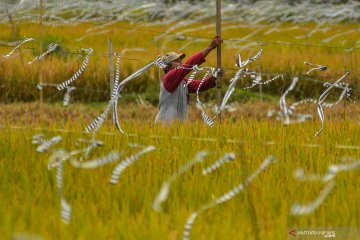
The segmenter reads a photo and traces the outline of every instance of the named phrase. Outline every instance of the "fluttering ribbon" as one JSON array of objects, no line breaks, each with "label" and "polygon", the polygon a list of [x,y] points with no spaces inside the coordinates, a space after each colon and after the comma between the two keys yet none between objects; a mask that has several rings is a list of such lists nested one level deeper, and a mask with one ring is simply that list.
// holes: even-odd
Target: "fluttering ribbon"
[{"label": "fluttering ribbon", "polygon": [[6,55],[2,55],[3,59],[2,61],[4,61],[8,58],[18,49],[25,43],[30,41],[34,41],[34,39],[32,38],[26,38],[25,40],[21,42],[7,54]]},{"label": "fluttering ribbon", "polygon": [[320,129],[316,132],[315,136],[317,136],[318,137],[321,133],[324,127],[324,114],[322,106],[323,103],[326,98],[331,90],[335,87],[342,81],[345,79],[350,72],[348,71],[346,71],[346,73],[332,84],[329,84],[327,89],[321,94],[318,100],[317,107],[317,111],[322,124]]},{"label": "fluttering ribbon", "polygon": [[207,175],[213,172],[217,169],[221,167],[225,163],[233,161],[235,158],[235,154],[233,153],[226,153],[223,157],[214,162],[213,164],[206,168],[202,170],[202,174],[205,175]]},{"label": "fluttering ribbon", "polygon": [[31,64],[35,61],[40,61],[43,57],[52,52],[55,51],[56,47],[57,49],[58,44],[50,43],[48,46],[47,51],[43,53],[39,56],[34,58],[33,60],[28,62],[27,64]]},{"label": "fluttering ribbon", "polygon": [[191,83],[194,79],[196,75],[197,74],[204,69],[198,66],[199,65],[194,65],[192,68],[193,71],[192,72],[189,77],[187,82],[183,85],[184,88],[191,84]]},{"label": "fluttering ribbon", "polygon": [[305,60],[304,64],[306,65],[313,66],[315,67],[311,69],[307,72],[306,73],[307,75],[311,73],[312,71],[317,70],[323,71],[327,70],[327,67],[323,65],[314,64],[309,62],[306,62]]},{"label": "fluttering ribbon", "polygon": [[194,158],[184,165],[175,173],[164,182],[163,183],[159,192],[153,203],[153,209],[158,212],[162,211],[161,210],[161,204],[165,201],[167,200],[170,191],[171,183],[175,181],[178,177],[194,166],[196,164],[202,162],[204,157],[206,157],[208,153],[205,151],[201,151],[196,154]]},{"label": "fluttering ribbon", "polygon": [[[114,108],[115,103],[117,100],[120,95],[121,97],[121,92],[126,83],[139,76],[148,69],[153,66],[157,62],[159,58],[155,59],[157,60],[152,61],[143,67],[139,69],[126,78],[121,82],[115,85],[113,89],[111,98],[105,110],[88,125],[85,129],[86,132],[90,132],[93,131],[93,136],[95,136],[97,132],[104,122],[109,112],[112,107]],[[118,125],[119,129],[119,131],[123,133],[122,128],[121,130],[120,125]]]},{"label": "fluttering ribbon", "polygon": [[192,227],[197,217],[200,213],[205,211],[216,206],[229,200],[234,197],[246,188],[255,178],[256,177],[267,168],[270,164],[275,162],[275,157],[271,156],[270,156],[265,159],[257,170],[256,170],[246,179],[244,183],[241,183],[237,185],[232,189],[219,197],[208,204],[202,206],[197,210],[192,213],[186,222],[184,230],[182,239],[184,240],[188,240],[190,237]]},{"label": "fluttering ribbon", "polygon": [[319,181],[325,184],[323,188],[316,199],[308,204],[304,205],[297,203],[293,204],[290,211],[291,215],[299,216],[300,215],[307,215],[313,213],[324,201],[331,191],[335,186],[335,178],[337,174],[343,171],[351,171],[356,169],[360,167],[360,160],[352,158],[346,158],[342,157],[342,162],[351,162],[346,164],[343,163],[339,164],[330,164],[328,167],[328,172],[323,176],[318,174],[306,175],[305,174],[303,169],[297,169],[294,173],[295,178],[301,181]]},{"label": "fluttering ribbon", "polygon": [[64,95],[63,102],[63,106],[68,106],[70,102],[71,96],[71,92],[75,90],[76,88],[73,86],[67,86],[66,89],[66,93]]},{"label": "fluttering ribbon", "polygon": [[289,92],[293,90],[295,87],[298,80],[298,77],[294,77],[292,82],[291,84],[281,97],[279,102],[280,106],[280,109],[283,115],[284,119],[284,125],[288,125],[290,123],[288,110],[286,104],[286,99],[285,99]]},{"label": "fluttering ribbon", "polygon": [[132,164],[143,155],[156,149],[154,146],[149,146],[141,150],[137,153],[128,157],[117,165],[114,169],[111,176],[110,181],[111,184],[117,184],[121,174],[124,170]]},{"label": "fluttering ribbon", "polygon": [[33,144],[41,144],[37,147],[36,151],[42,153],[47,151],[54,145],[58,144],[62,140],[61,136],[56,136],[48,140],[42,137],[37,137],[40,135],[35,135],[33,138]]},{"label": "fluttering ribbon", "polygon": [[257,76],[253,78],[253,81],[251,86],[245,87],[244,88],[244,89],[248,89],[252,88],[257,85],[266,85],[272,82],[281,77],[284,77],[282,76],[284,75],[280,74],[270,79],[263,82],[260,81],[262,81],[262,77],[261,74],[258,74]]},{"label": "fluttering ribbon", "polygon": [[242,61],[240,53],[238,55],[236,58],[236,62],[235,65],[240,68],[242,68],[247,65],[247,64],[260,58],[263,53],[263,52],[262,48],[255,56],[251,57],[250,57],[244,61]]},{"label": "fluttering ribbon", "polygon": [[71,78],[59,84],[57,87],[58,90],[62,90],[66,88],[66,87],[77,79],[83,72],[86,68],[89,62],[89,61],[91,54],[92,56],[93,50],[92,48],[85,48],[80,50],[84,51],[84,52],[88,53],[87,54],[80,68],[75,73]]},{"label": "fluttering ribbon", "polygon": [[115,162],[119,159],[120,155],[118,152],[110,152],[110,153],[103,157],[97,158],[92,160],[84,161],[79,161],[73,158],[70,161],[70,162],[73,167],[86,169],[90,169],[97,168],[104,165]]}]

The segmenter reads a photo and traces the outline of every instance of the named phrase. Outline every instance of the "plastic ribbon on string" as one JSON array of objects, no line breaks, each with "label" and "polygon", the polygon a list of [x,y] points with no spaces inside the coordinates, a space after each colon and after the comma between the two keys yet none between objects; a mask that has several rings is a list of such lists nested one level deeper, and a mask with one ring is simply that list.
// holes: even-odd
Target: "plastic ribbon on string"
[{"label": "plastic ribbon on string", "polygon": [[251,57],[250,57],[244,61],[242,61],[240,53],[238,55],[236,58],[236,61],[235,66],[240,67],[238,68],[242,68],[247,65],[247,64],[260,58],[263,53],[263,51],[261,48],[260,50],[255,56]]},{"label": "plastic ribbon on string", "polygon": [[[155,64],[156,60],[154,60],[138,70],[133,73],[118,84],[115,85],[113,89],[111,98],[108,105],[104,111],[88,125],[85,129],[86,132],[90,132],[93,131],[94,135],[94,137],[101,126],[104,122],[111,108],[114,108],[113,104],[114,105],[120,95],[121,92],[126,83],[139,76],[144,72]],[[120,132],[122,131],[119,125],[119,128]]]},{"label": "plastic ribbon on string", "polygon": [[[61,136],[56,136],[48,140],[44,139],[39,140],[38,143],[41,144],[37,147],[36,151],[42,153],[47,151],[54,145],[58,144],[62,140]],[[34,144],[37,144],[37,141],[35,140],[36,143]]]},{"label": "plastic ribbon on string", "polygon": [[323,65],[314,64],[309,62],[306,62],[305,60],[304,64],[306,65],[313,66],[315,67],[311,69],[307,72],[306,73],[307,75],[311,73],[312,71],[317,70],[323,71],[327,70],[327,67]]},{"label": "plastic ribbon on string", "polygon": [[4,62],[7,58],[8,58],[18,49],[25,43],[30,41],[34,41],[34,39],[32,38],[26,38],[25,40],[21,42],[7,54],[6,55],[2,55],[3,59]]},{"label": "plastic ribbon on string", "polygon": [[274,77],[270,79],[263,82],[260,81],[262,81],[262,77],[261,74],[258,74],[257,76],[253,78],[253,80],[252,85],[244,88],[244,89],[248,89],[252,88],[257,85],[266,85],[281,77],[283,77],[283,75],[281,74]]},{"label": "plastic ribbon on string", "polygon": [[70,84],[78,78],[83,72],[87,66],[89,62],[89,61],[91,54],[92,56],[93,50],[92,48],[87,48],[85,49],[80,49],[83,51],[87,53],[87,54],[80,68],[75,73],[71,78],[59,84],[57,87],[58,90],[62,90],[64,89]]},{"label": "plastic ribbon on string", "polygon": [[[207,71],[200,82],[200,83],[197,89],[196,94],[196,100],[199,107],[200,108],[203,120],[205,123],[206,124],[211,127],[215,124],[214,120],[211,119],[206,113],[203,106],[202,102],[200,101],[199,94],[200,89],[203,84],[205,80],[211,73],[211,71]],[[216,74],[217,76],[217,71],[216,73],[214,71],[213,77],[215,73]]]},{"label": "plastic ribbon on string", "polygon": [[77,143],[82,142],[90,142],[90,144],[86,147],[82,149],[72,151],[70,154],[73,156],[80,154],[84,154],[80,157],[80,161],[81,161],[88,158],[93,149],[94,149],[97,147],[102,146],[104,145],[102,141],[100,141],[93,139],[89,140],[79,139],[78,138]]},{"label": "plastic ribbon on string", "polygon": [[269,167],[269,165],[275,162],[275,157],[271,156],[268,156],[262,163],[259,168],[252,173],[245,181],[244,183],[241,183],[236,186],[232,189],[211,202],[211,203],[202,206],[191,214],[186,223],[185,226],[182,239],[185,240],[189,240],[193,224],[199,214],[200,213],[205,211],[231,199],[241,192],[242,191],[262,172]]},{"label": "plastic ribbon on string", "polygon": [[143,155],[156,149],[154,146],[148,146],[137,153],[133,155],[132,155],[121,162],[115,167],[112,173],[110,181],[111,184],[117,184],[121,174],[124,170],[132,164]]},{"label": "plastic ribbon on string", "polygon": [[230,162],[234,160],[235,158],[235,154],[233,153],[226,153],[223,157],[214,162],[213,164],[206,168],[202,170],[202,174],[205,175],[207,175],[213,172],[219,168],[224,164],[228,162]]},{"label": "plastic ribbon on string", "polygon": [[111,96],[111,99],[114,99],[112,106],[113,108],[113,122],[115,123],[115,127],[120,131],[120,133],[124,134],[124,132],[121,127],[119,123],[117,108],[118,102],[118,98],[115,96],[117,95],[116,90],[119,84],[120,78],[120,65],[121,55],[120,55],[116,53],[115,55],[117,56],[116,69],[115,79],[113,88]]},{"label": "plastic ribbon on string", "polygon": [[322,124],[321,128],[316,132],[315,136],[319,136],[323,129],[324,125],[324,114],[322,106],[323,103],[326,98],[331,90],[335,87],[342,81],[345,79],[350,72],[348,71],[346,71],[346,73],[332,84],[328,85],[328,87],[320,96],[318,100],[317,107],[317,111]]},{"label": "plastic ribbon on string", "polygon": [[120,156],[121,155],[117,152],[110,152],[110,153],[103,157],[94,159],[93,160],[83,161],[79,161],[73,158],[70,161],[73,167],[86,169],[90,169],[97,168],[104,165],[112,163],[118,160]]},{"label": "plastic ribbon on string", "polygon": [[286,101],[285,99],[289,92],[293,90],[295,87],[297,83],[298,79],[298,77],[294,77],[292,82],[288,89],[287,89],[281,97],[279,102],[280,106],[280,109],[283,115],[284,119],[284,125],[288,125],[290,123],[288,111],[286,105]]},{"label": "plastic ribbon on string", "polygon": [[39,56],[33,59],[33,60],[28,62],[27,64],[31,64],[35,61],[40,61],[43,57],[52,52],[55,51],[56,47],[57,49],[58,44],[50,43],[48,46],[47,51],[43,53]]},{"label": "plastic ribbon on string", "polygon": [[194,65],[192,68],[193,71],[190,75],[187,82],[185,82],[187,83],[183,85],[183,87],[187,87],[194,79],[196,75],[199,72],[203,70],[203,68],[201,68],[197,65]]},{"label": "plastic ribbon on string", "polygon": [[69,223],[71,219],[71,207],[70,205],[65,198],[62,191],[63,187],[63,162],[67,160],[71,157],[69,153],[61,149],[54,152],[49,159],[48,166],[49,170],[56,167],[56,184],[57,188],[60,198],[61,214],[61,218],[64,223],[69,224]]},{"label": "plastic ribbon on string", "polygon": [[196,154],[194,158],[183,166],[175,173],[163,183],[161,188],[158,194],[153,203],[153,208],[155,211],[160,212],[161,210],[161,205],[163,202],[167,200],[170,191],[171,183],[173,182],[181,175],[191,168],[196,164],[202,162],[204,157],[206,157],[208,153],[205,151],[201,151]]},{"label": "plastic ribbon on string", "polygon": [[73,86],[69,87],[71,86],[67,86],[66,89],[66,93],[64,95],[63,102],[63,106],[68,106],[70,102],[71,96],[71,92],[75,90],[76,88]]},{"label": "plastic ribbon on string", "polygon": [[334,187],[335,185],[335,178],[337,174],[343,171],[351,171],[360,168],[360,160],[352,158],[346,158],[342,157],[342,162],[346,162],[344,159],[348,160],[346,165],[345,163],[337,164],[331,164],[329,165],[327,174],[322,176],[318,174],[306,175],[303,169],[297,169],[294,174],[295,178],[301,181],[319,181],[325,184],[324,188],[320,191],[319,196],[313,201],[308,204],[304,205],[297,203],[293,204],[290,211],[291,215],[296,215],[294,216],[303,215],[307,215],[313,213],[324,201]]}]

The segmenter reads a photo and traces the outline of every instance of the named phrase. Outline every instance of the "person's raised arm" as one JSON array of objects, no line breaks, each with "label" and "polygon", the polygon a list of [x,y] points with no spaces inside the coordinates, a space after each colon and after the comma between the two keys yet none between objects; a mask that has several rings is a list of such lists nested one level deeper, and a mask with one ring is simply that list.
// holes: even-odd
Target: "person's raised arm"
[{"label": "person's raised arm", "polygon": [[204,49],[201,51],[204,57],[204,58],[213,50],[219,46],[220,46],[221,43],[223,43],[223,39],[219,36],[215,36],[217,37],[214,37],[210,44]]}]

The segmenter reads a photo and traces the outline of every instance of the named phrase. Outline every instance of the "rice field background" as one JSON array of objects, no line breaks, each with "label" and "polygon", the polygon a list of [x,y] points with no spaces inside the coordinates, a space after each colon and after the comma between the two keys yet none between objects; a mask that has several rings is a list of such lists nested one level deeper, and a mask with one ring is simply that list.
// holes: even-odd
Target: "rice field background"
[{"label": "rice field background", "polygon": [[[77,169],[68,161],[64,162],[62,195],[71,206],[71,218],[68,225],[61,220],[60,194],[57,187],[56,169],[48,170],[48,161],[56,150],[74,151],[88,145],[77,141],[81,139],[91,140],[92,135],[84,132],[85,127],[104,110],[110,97],[108,39],[112,39],[114,51],[119,53],[126,48],[120,67],[121,80],[164,52],[181,51],[189,56],[207,45],[215,31],[213,1],[170,1],[166,3],[143,1],[116,1],[98,2],[80,1],[76,3],[46,1],[43,31],[43,50],[51,43],[59,44],[56,51],[46,56],[41,62],[42,81],[46,83],[57,84],[69,79],[81,65],[85,56],[78,50],[91,47],[94,51],[85,70],[75,82],[69,107],[62,106],[63,93],[51,86],[43,87],[44,103],[39,103],[39,63],[26,64],[39,55],[39,6],[26,1],[10,1],[0,12],[0,53],[5,56],[21,39],[33,37],[34,41],[25,44],[10,58],[0,64],[0,239],[183,239],[185,224],[193,212],[214,201],[248,178],[269,155],[276,159],[246,187],[230,200],[199,213],[191,229],[190,239],[306,239],[299,236],[293,237],[288,231],[304,229],[336,231],[336,239],[360,239],[359,176],[360,147],[359,68],[359,28],[358,3],[350,0],[345,4],[283,3],[270,5],[264,1],[255,1],[251,4],[229,0],[223,11],[223,65],[225,69],[222,94],[227,90],[228,82],[238,70],[234,63],[238,52],[244,59],[264,50],[261,60],[248,65],[250,70],[261,71],[265,80],[282,73],[285,77],[261,88],[243,89],[252,84],[249,77],[242,78],[237,85],[226,110],[212,128],[205,126],[193,95],[190,99],[189,119],[183,124],[175,123],[170,126],[153,125],[158,108],[159,70],[154,67],[127,85],[119,102],[118,111],[120,123],[126,134],[120,134],[109,115],[96,137],[103,145],[92,150],[87,160],[100,158],[112,151],[118,151],[121,155],[118,161],[93,169]],[[307,98],[318,98],[324,90],[323,82],[333,82],[344,74],[345,69],[351,72],[346,81],[352,89],[350,97],[355,103],[345,98],[332,109],[325,109],[324,130],[318,138],[314,136],[321,126],[315,104],[302,106],[295,112],[312,114],[306,122],[286,126],[274,116],[268,115],[272,111],[279,111],[279,99],[290,84],[293,77],[299,76],[299,83],[286,99],[288,104]],[[164,182],[192,159],[200,150],[209,152],[202,162],[196,164],[173,182],[167,200],[163,202],[161,213],[153,210],[153,204]],[[155,150],[143,155],[123,171],[117,184],[111,184],[110,179],[115,167],[127,157],[141,150],[141,146],[154,146]],[[326,176],[333,166],[353,165],[353,169],[338,172],[332,181],[301,181],[294,176],[302,169],[308,175]],[[36,152],[38,145],[32,143],[35,134],[43,134],[48,139],[61,135],[62,141],[43,153]],[[227,153],[235,153],[235,160],[227,163],[205,177],[201,171]],[[297,216],[292,213],[294,204],[309,205],[322,195],[324,199],[311,213]],[[215,89],[200,95],[210,115],[215,103]],[[327,71],[304,74],[309,70],[304,61],[327,65]],[[211,53],[204,66],[216,66],[216,53]],[[339,89],[329,95],[328,101],[337,101],[339,94]],[[329,182],[336,184],[326,196],[322,193]],[[212,11],[206,11],[204,6],[211,7]]]}]

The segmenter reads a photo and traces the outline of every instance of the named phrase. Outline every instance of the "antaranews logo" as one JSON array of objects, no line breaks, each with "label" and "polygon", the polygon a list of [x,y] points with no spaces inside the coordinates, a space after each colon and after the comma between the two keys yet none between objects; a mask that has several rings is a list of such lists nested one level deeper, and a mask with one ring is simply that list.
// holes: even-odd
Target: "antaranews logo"
[{"label": "antaranews logo", "polygon": [[289,233],[291,236],[296,237],[296,231],[294,228],[293,230],[289,231]]}]

